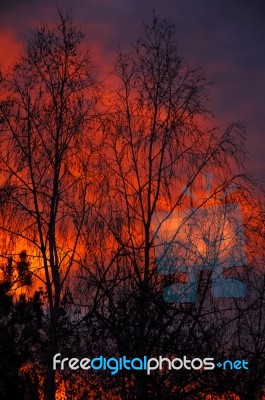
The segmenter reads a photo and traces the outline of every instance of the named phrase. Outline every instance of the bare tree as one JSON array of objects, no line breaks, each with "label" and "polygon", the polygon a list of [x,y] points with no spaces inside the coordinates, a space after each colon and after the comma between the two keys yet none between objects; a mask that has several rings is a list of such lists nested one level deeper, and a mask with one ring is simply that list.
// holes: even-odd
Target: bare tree
[{"label": "bare tree", "polygon": [[[15,244],[24,245],[39,262],[34,261],[36,268],[31,271],[47,293],[49,312],[49,343],[47,351],[47,374],[45,386],[45,399],[55,399],[55,371],[53,371],[51,359],[58,349],[58,326],[62,293],[75,262],[80,255],[80,234],[84,221],[93,201],[93,195],[91,187],[91,172],[95,161],[91,136],[99,90],[95,77],[95,68],[90,53],[82,50],[81,43],[84,34],[74,25],[70,13],[60,13],[55,28],[44,26],[37,30],[25,49],[24,54],[6,75],[2,77],[2,94],[0,106],[1,130],[1,151],[0,160],[2,192],[6,194],[6,201],[2,209],[1,234],[12,239]],[[95,190],[97,183],[93,186]]]},{"label": "bare tree", "polygon": [[[215,318],[221,308],[209,300],[208,292],[211,286],[211,273],[198,272],[199,297],[196,303],[189,300],[165,302],[162,298],[163,288],[183,281],[183,269],[173,271],[162,269],[163,276],[158,274],[159,265],[156,252],[156,236],[174,213],[181,215],[183,221],[190,222],[190,216],[217,205],[214,220],[208,219],[203,230],[203,221],[199,219],[193,239],[197,237],[197,243],[190,241],[189,246],[182,258],[185,262],[193,257],[193,263],[198,262],[206,268],[226,251],[232,238],[228,239],[220,250],[226,223],[232,210],[228,203],[237,201],[247,195],[248,177],[236,172],[242,167],[244,158],[244,126],[239,123],[231,124],[222,134],[213,127],[207,105],[208,83],[201,68],[189,68],[180,57],[174,38],[174,29],[169,23],[154,16],[152,24],[144,26],[144,34],[134,44],[128,53],[119,53],[115,69],[120,85],[113,99],[113,108],[105,120],[106,148],[103,159],[108,189],[104,204],[98,212],[102,225],[97,234],[101,245],[94,248],[89,242],[89,255],[84,263],[84,273],[82,277],[86,283],[83,296],[88,293],[93,302],[87,302],[89,309],[86,319],[87,335],[92,334],[95,349],[104,349],[104,355],[127,355],[131,357],[173,354],[184,355],[196,354],[199,347],[201,356],[210,350],[216,355],[219,344],[223,345],[220,330],[224,323],[224,314],[219,313],[220,319]],[[211,385],[213,393],[216,380],[208,381],[197,374],[178,371],[178,376],[171,372],[151,377],[140,371],[129,376],[124,371],[119,374],[120,398],[133,399],[172,399],[178,392],[178,398],[200,398],[203,389],[207,394]],[[216,176],[211,188],[207,183],[204,191],[204,178],[210,172]],[[216,273],[216,295],[222,291],[219,269]],[[160,212],[165,216],[154,226],[154,220]],[[244,285],[238,282],[239,295],[244,296]],[[187,217],[183,218],[184,209],[194,210]],[[105,380],[107,393],[112,393],[109,381]],[[183,229],[189,224],[180,224],[179,234],[183,236]],[[202,242],[206,250],[202,253],[198,246],[198,241]],[[179,246],[174,262],[181,259]],[[235,276],[230,280],[231,288],[236,282]],[[226,303],[223,308],[230,310],[232,305]],[[212,214],[204,212],[203,219]],[[229,187],[233,189],[234,195],[229,193]]]}]

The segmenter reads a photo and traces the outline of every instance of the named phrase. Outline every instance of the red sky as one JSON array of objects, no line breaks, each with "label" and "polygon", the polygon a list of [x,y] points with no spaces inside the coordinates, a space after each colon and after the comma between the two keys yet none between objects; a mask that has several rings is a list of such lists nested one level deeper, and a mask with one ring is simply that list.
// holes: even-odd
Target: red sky
[{"label": "red sky", "polygon": [[[256,174],[260,181],[265,185],[265,72],[265,2],[261,0],[224,0],[217,2],[210,0],[165,0],[161,1],[157,0],[67,0],[60,3],[72,7],[75,20],[86,33],[86,39],[95,53],[95,57],[104,72],[108,73],[115,58],[115,52],[120,44],[125,49],[126,44],[136,38],[141,32],[142,21],[150,22],[152,15],[152,10],[155,9],[157,14],[168,19],[176,25],[176,34],[180,50],[187,62],[193,65],[203,65],[209,80],[217,81],[210,93],[209,106],[216,116],[216,124],[223,127],[230,122],[241,120],[247,122],[247,146],[249,153],[248,169]],[[8,0],[0,3],[0,64],[7,66],[17,57],[36,25],[44,21],[50,22],[56,20],[56,2],[51,0]]]}]

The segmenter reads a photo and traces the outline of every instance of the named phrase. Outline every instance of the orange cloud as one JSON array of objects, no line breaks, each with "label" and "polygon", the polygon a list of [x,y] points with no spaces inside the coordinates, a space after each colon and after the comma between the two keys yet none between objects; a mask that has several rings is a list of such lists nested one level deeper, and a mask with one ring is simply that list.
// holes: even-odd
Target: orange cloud
[{"label": "orange cloud", "polygon": [[2,31],[0,37],[0,66],[6,68],[16,60],[19,56],[20,55],[23,48],[23,43],[17,40],[17,39],[11,31]]}]

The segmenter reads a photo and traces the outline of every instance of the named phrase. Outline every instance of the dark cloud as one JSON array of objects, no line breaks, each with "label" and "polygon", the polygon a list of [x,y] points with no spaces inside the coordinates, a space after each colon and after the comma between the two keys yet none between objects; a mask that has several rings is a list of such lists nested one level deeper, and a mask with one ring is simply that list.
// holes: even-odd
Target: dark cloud
[{"label": "dark cloud", "polygon": [[33,5],[31,4],[35,1],[33,0],[9,0],[7,1],[1,1],[0,4],[0,12],[2,13],[11,14],[18,9],[19,9],[24,6]]},{"label": "dark cloud", "polygon": [[44,20],[54,21],[56,17],[56,3],[63,8],[72,7],[76,21],[82,25],[87,33],[87,40],[94,43],[94,47],[103,68],[110,69],[110,65],[114,58],[115,51],[120,43],[123,48],[140,33],[142,21],[151,21],[153,8],[162,17],[167,18],[176,25],[176,33],[182,53],[187,61],[196,64],[204,65],[209,79],[213,79],[218,82],[213,88],[211,95],[211,107],[221,122],[222,126],[234,120],[245,120],[248,124],[248,146],[253,163],[249,166],[256,171],[265,184],[265,137],[264,129],[265,115],[263,109],[265,102],[265,47],[264,43],[265,31],[265,2],[261,0],[228,0],[218,1],[206,0],[202,1],[194,0],[78,0],[58,1],[48,0],[44,2],[40,0],[11,0],[0,5],[0,25],[3,30],[9,30],[17,40],[25,41],[36,24]]}]

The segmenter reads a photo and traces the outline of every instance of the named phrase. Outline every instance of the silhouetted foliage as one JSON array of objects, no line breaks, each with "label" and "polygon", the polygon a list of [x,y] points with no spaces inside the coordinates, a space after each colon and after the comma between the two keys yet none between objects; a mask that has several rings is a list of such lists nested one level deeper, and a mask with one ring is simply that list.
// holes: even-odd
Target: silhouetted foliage
[{"label": "silhouetted foliage", "polygon": [[[27,294],[14,295],[18,288],[25,290],[29,288],[31,281],[27,276],[31,276],[28,268],[29,264],[26,251],[22,251],[19,255],[19,261],[15,262],[11,256],[6,263],[1,266],[2,275],[0,283],[0,329],[1,333],[0,350],[0,398],[8,400],[13,399],[30,400],[39,399],[39,390],[37,378],[35,374],[33,365],[37,349],[40,345],[41,339],[39,330],[42,328],[42,316],[43,316],[41,295],[41,291],[36,291],[32,297],[25,296]],[[23,262],[23,268],[20,266]]]}]

